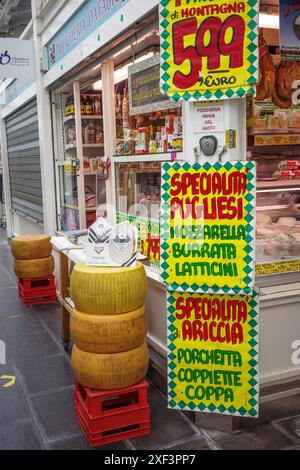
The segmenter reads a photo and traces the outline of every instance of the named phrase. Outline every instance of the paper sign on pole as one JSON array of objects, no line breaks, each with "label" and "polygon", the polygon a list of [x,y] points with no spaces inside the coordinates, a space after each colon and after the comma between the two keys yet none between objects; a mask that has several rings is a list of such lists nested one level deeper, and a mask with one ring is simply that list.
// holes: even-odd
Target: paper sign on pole
[{"label": "paper sign on pole", "polygon": [[222,100],[214,104],[200,103],[195,103],[194,114],[194,127],[197,133],[210,133],[223,132],[225,127],[224,110],[224,106]]},{"label": "paper sign on pole", "polygon": [[0,78],[12,78],[31,79],[35,76],[34,47],[32,40],[24,40],[9,38],[0,38]]},{"label": "paper sign on pole", "polygon": [[248,93],[255,95],[255,85],[258,80],[258,22],[259,0],[213,0],[209,3],[205,0],[161,0],[160,14],[161,38],[161,84],[162,92],[167,94],[175,101],[182,99],[187,101],[218,100],[241,97]]},{"label": "paper sign on pole", "polygon": [[184,163],[166,163],[162,165],[161,261],[161,278],[172,290],[212,293],[251,293],[254,287],[255,259],[255,184],[256,178],[255,163],[247,162],[204,164],[205,165]]},{"label": "paper sign on pole", "polygon": [[168,311],[168,404],[170,408],[185,410],[227,414],[235,416],[258,417],[259,386],[258,369],[258,294],[254,291],[252,296],[184,293],[168,291],[167,295]]}]

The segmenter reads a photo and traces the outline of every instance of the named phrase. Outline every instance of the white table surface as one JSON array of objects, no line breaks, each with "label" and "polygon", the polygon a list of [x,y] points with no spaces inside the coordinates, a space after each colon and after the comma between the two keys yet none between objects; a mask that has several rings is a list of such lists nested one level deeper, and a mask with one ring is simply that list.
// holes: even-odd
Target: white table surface
[{"label": "white table surface", "polygon": [[[65,237],[61,236],[55,236],[51,238],[51,243],[55,249],[59,252],[64,252],[67,257],[76,264],[83,263],[87,263],[86,255],[84,249],[84,247],[75,245],[71,242]],[[143,260],[148,259],[144,256],[138,253],[137,260]]]}]

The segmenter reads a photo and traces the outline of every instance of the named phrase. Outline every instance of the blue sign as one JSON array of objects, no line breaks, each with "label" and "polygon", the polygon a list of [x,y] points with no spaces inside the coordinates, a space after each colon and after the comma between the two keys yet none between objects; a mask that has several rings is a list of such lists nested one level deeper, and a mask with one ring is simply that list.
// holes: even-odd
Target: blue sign
[{"label": "blue sign", "polygon": [[[92,33],[107,21],[122,7],[130,0],[87,0],[77,11],[71,18],[58,32],[47,45],[49,69],[55,65],[74,49]],[[101,40],[99,36],[99,41]]]},{"label": "blue sign", "polygon": [[300,61],[300,1],[290,0],[280,0],[280,31],[281,53],[281,59],[285,61]]}]

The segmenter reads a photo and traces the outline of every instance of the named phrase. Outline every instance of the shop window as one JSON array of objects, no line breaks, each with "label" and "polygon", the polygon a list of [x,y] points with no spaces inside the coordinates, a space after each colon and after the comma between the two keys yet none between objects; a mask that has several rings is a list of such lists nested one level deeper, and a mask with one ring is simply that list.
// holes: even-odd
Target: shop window
[{"label": "shop window", "polygon": [[102,105],[102,90],[97,90],[99,82],[86,86],[74,81],[73,87],[69,87],[70,92],[59,93],[61,140],[61,147],[58,160],[59,184],[60,227],[62,231],[67,231],[87,228],[96,220],[98,207],[100,206],[100,211],[98,215],[106,216],[105,207],[106,200],[105,187],[105,174],[106,168],[104,154],[104,139]]},{"label": "shop window", "polygon": [[[159,268],[160,254],[160,213],[161,179],[161,163],[165,160],[170,161],[174,155],[178,156],[183,151],[182,104],[170,101],[166,95],[162,95],[160,91],[160,65],[159,54],[149,52],[133,62],[115,70],[115,102],[116,136],[115,159],[117,159],[116,172],[117,221],[128,220],[138,227],[140,239],[140,252],[149,259],[151,265]],[[121,163],[122,157],[126,157],[126,162]]]},{"label": "shop window", "polygon": [[131,163],[123,163],[117,164],[117,179],[116,183],[117,201],[117,222],[128,221],[138,228],[139,236],[139,247],[141,254],[149,258],[151,265],[158,267],[160,259],[160,224],[159,220],[160,216],[161,178],[161,162],[133,162]]},{"label": "shop window", "polygon": [[249,97],[247,109],[248,133],[248,158],[257,163],[257,225],[256,258],[258,275],[279,274],[291,271],[300,271],[300,123],[300,107],[293,105],[291,98],[289,103],[287,98],[292,95],[292,82],[284,81],[281,74],[280,57],[272,46],[272,35],[266,34],[266,30],[260,30],[259,42],[263,59],[260,64],[260,81],[257,88],[257,95],[255,100]]}]

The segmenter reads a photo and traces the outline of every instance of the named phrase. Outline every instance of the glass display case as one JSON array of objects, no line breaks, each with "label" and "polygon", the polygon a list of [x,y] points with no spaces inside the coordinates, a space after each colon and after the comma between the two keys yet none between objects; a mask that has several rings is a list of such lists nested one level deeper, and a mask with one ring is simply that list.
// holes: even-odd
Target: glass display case
[{"label": "glass display case", "polygon": [[161,162],[132,162],[130,163],[120,163],[116,164],[116,184],[117,206],[117,222],[121,222],[127,220],[138,228],[139,236],[140,252],[149,259],[151,266],[159,266],[160,256],[160,206],[161,184]]},{"label": "glass display case", "polygon": [[256,262],[257,266],[256,271],[258,276],[263,276],[288,273],[300,271],[300,123],[300,110],[297,106],[286,110],[278,108],[271,102],[256,102],[254,109],[254,125],[250,132],[249,138],[251,157],[257,164],[257,201]]}]

